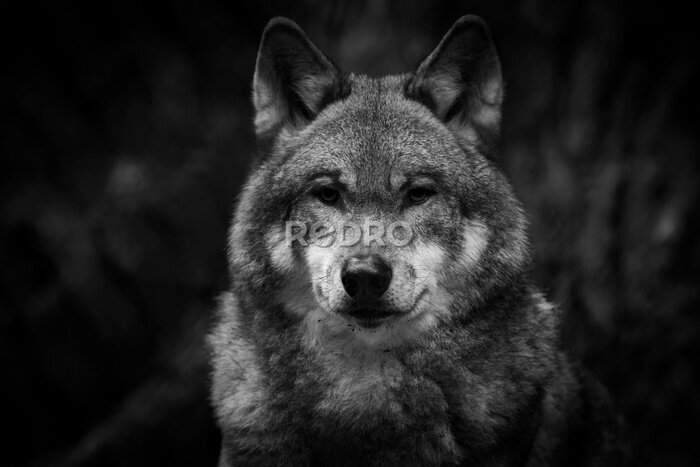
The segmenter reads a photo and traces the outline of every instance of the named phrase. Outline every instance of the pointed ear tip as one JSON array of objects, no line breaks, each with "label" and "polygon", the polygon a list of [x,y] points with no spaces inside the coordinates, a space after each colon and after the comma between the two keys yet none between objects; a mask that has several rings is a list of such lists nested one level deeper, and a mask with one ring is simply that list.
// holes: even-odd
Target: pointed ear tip
[{"label": "pointed ear tip", "polygon": [[452,28],[453,31],[465,30],[470,29],[478,29],[481,33],[490,38],[490,29],[488,25],[484,19],[479,16],[469,14],[471,15],[465,15],[459,18],[455,23]]},{"label": "pointed ear tip", "polygon": [[269,20],[263,31],[263,40],[271,34],[278,30],[283,31],[283,30],[292,31],[301,35],[305,35],[301,27],[295,22],[288,18],[281,16],[277,16]]},{"label": "pointed ear tip", "polygon": [[469,14],[461,17],[456,21],[455,25],[475,25],[488,28],[486,21],[482,17],[475,15]]}]

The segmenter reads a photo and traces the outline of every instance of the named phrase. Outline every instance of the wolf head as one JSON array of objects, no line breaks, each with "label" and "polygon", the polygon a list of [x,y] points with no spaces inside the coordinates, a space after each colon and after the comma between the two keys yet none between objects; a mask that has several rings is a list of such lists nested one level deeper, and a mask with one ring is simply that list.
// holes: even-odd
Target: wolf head
[{"label": "wolf head", "polygon": [[235,292],[242,306],[244,320],[260,328],[300,329],[308,344],[335,340],[352,341],[371,347],[392,347],[419,337],[442,323],[475,317],[490,298],[515,284],[527,267],[529,257],[524,215],[506,179],[493,162],[498,139],[503,86],[499,61],[487,27],[479,17],[467,16],[460,19],[414,73],[377,79],[344,73],[317,48],[296,24],[284,18],[273,19],[265,29],[258,54],[253,84],[255,127],[262,154],[241,195],[230,238],[230,258]]}]

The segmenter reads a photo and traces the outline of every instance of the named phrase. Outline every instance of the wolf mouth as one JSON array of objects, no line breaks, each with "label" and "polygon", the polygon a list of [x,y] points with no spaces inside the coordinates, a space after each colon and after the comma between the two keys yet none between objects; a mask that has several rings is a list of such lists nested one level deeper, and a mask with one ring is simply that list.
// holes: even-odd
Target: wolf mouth
[{"label": "wolf mouth", "polygon": [[406,317],[411,320],[416,318],[416,312],[420,313],[420,305],[428,291],[423,288],[416,298],[413,305],[407,310],[402,310],[370,303],[359,304],[340,310],[339,313],[347,318],[349,318],[358,323],[361,327],[368,328],[375,328],[394,319],[402,317]]},{"label": "wolf mouth", "polygon": [[373,328],[378,326],[384,322],[389,320],[394,317],[401,315],[401,313],[384,309],[370,308],[363,307],[361,308],[355,308],[342,313],[352,318],[359,323],[362,327]]}]

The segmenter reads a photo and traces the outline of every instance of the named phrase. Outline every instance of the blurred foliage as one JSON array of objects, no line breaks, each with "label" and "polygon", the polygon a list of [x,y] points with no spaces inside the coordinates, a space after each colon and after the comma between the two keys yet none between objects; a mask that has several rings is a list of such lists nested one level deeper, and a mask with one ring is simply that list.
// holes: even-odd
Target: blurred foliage
[{"label": "blurred foliage", "polygon": [[698,46],[690,13],[673,4],[560,0],[422,2],[390,0],[356,2],[248,1],[217,4],[174,2],[168,7],[120,2],[83,5],[52,1],[17,12],[2,6],[3,32],[15,31],[5,44],[6,77],[0,177],[0,356],[3,372],[0,399],[5,441],[0,465],[215,465],[220,441],[207,402],[207,369],[203,340],[218,293],[226,287],[225,238],[233,204],[253,153],[249,90],[259,34],[270,16],[285,15],[295,19],[343,69],[374,75],[411,70],[458,17],[468,12],[482,15],[490,24],[501,55],[507,86],[501,163],[531,215],[537,281],[564,310],[564,343],[608,386],[629,423],[640,463],[651,465],[692,465],[700,456],[695,429],[700,418],[700,320],[698,316],[700,272],[697,110]]}]

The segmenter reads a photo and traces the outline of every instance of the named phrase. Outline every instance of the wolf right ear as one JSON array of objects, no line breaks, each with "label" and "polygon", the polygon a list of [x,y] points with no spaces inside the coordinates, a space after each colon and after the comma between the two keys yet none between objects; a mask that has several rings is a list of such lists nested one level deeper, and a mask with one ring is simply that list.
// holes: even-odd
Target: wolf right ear
[{"label": "wolf right ear", "polygon": [[264,30],[258,53],[253,81],[253,102],[255,110],[255,128],[257,136],[262,139],[275,135],[280,130],[286,127],[298,129],[309,123],[327,104],[342,97],[349,92],[343,76],[336,67],[309,39],[300,27],[289,19],[279,17],[271,20]]},{"label": "wolf right ear", "polygon": [[477,143],[492,145],[497,142],[500,126],[500,108],[503,98],[503,86],[500,64],[489,30],[484,21],[477,16],[467,15],[459,19],[448,32],[436,48],[420,65],[406,87],[406,95],[428,106],[438,118],[444,122],[459,139],[472,144]]}]

